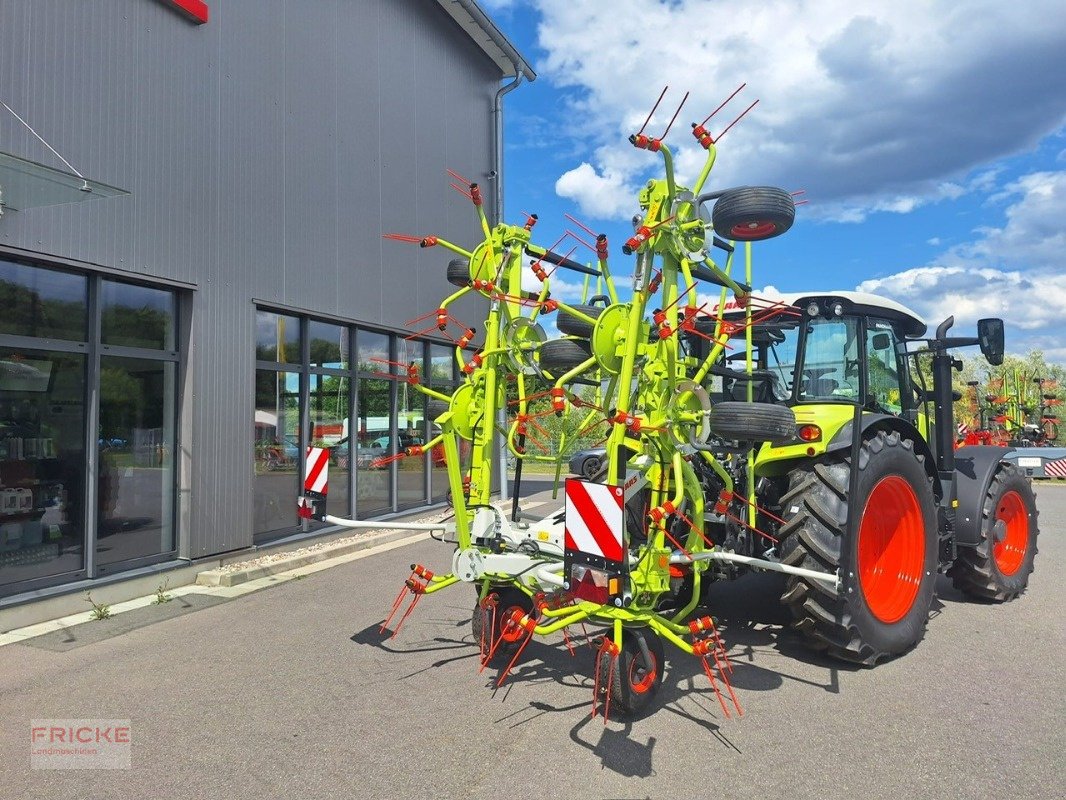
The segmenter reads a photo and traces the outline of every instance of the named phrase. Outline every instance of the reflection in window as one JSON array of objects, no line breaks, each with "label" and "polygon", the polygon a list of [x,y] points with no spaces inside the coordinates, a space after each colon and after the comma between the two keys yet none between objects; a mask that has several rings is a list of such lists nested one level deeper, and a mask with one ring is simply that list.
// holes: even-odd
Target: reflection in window
[{"label": "reflection in window", "polygon": [[347,328],[327,323],[315,321],[309,321],[309,329],[311,366],[338,369],[346,369],[348,358],[348,333]]},{"label": "reflection in window", "polygon": [[389,364],[389,335],[360,329],[357,333],[358,359],[358,370],[365,372],[388,372],[392,369]]},{"label": "reflection in window", "polygon": [[102,326],[102,340],[105,344],[168,350],[175,349],[175,316],[176,296],[170,291],[105,280],[101,284]]},{"label": "reflection in window", "polygon": [[828,399],[851,400],[858,397],[859,369],[857,331],[858,321],[852,318],[836,319],[812,318],[808,323],[799,399]]},{"label": "reflection in window", "polygon": [[134,559],[166,553],[175,550],[173,496],[174,472],[175,366],[174,362],[104,356],[101,360],[99,439],[97,562],[102,572],[108,571],[107,567]]},{"label": "reflection in window", "polygon": [[300,343],[300,329],[298,317],[277,314],[273,312],[259,310],[256,314],[256,359],[262,361],[270,361],[282,363],[299,363],[302,357]]},{"label": "reflection in window", "polygon": [[254,459],[254,504],[253,531],[257,534],[293,527],[297,524],[295,499],[299,491],[297,477],[299,462],[299,419],[300,375],[294,372],[276,372],[272,370],[256,370],[254,429],[255,442]]},{"label": "reflection in window", "polygon": [[866,342],[868,370],[868,391],[870,399],[886,412],[897,415],[902,412],[902,396],[895,335],[890,323],[871,319],[868,323]]},{"label": "reflection in window", "polygon": [[311,434],[309,440],[311,446],[330,448],[328,482],[327,513],[338,516],[348,516],[349,472],[350,455],[348,423],[350,388],[350,378],[343,376],[312,374],[310,378],[310,414]]},{"label": "reflection in window", "polygon": [[[397,387],[398,399],[396,414],[396,424],[400,449],[426,445],[425,396],[407,383],[402,381]],[[398,461],[398,502],[400,508],[407,508],[425,501],[425,474],[426,456],[409,456]]]},{"label": "reflection in window", "polygon": [[84,514],[85,443],[85,359],[84,355],[42,351],[0,349],[0,592],[7,585],[83,570],[85,539]]},{"label": "reflection in window", "polygon": [[[359,383],[357,414],[357,450],[356,463],[359,474],[357,482],[357,514],[362,517],[391,510],[392,502],[390,468],[379,463],[377,459],[397,453],[398,443],[391,440],[390,432],[391,400],[390,381],[386,379],[360,378]],[[360,330],[360,341],[363,334]]]},{"label": "reflection in window", "polygon": [[0,260],[0,308],[4,309],[0,317],[0,333],[18,335],[80,341],[86,340],[87,300],[87,280],[85,276]]}]

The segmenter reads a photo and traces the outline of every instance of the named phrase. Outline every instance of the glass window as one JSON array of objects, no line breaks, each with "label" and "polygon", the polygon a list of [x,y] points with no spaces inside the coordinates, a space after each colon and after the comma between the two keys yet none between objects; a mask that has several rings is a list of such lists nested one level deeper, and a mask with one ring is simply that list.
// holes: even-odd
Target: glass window
[{"label": "glass window", "polygon": [[360,378],[358,386],[356,466],[358,470],[356,512],[361,517],[391,510],[392,499],[391,486],[391,466],[382,463],[382,458],[397,453],[397,443],[390,438],[391,396],[391,381],[387,379]]},{"label": "glass window", "polygon": [[310,379],[310,415],[311,433],[309,439],[310,446],[330,448],[328,480],[327,512],[332,515],[347,517],[350,513],[348,500],[350,451],[349,444],[349,403],[351,383],[349,377],[329,375],[311,374]]},{"label": "glass window", "polygon": [[868,369],[868,390],[870,399],[886,412],[897,415],[902,412],[902,400],[901,383],[895,333],[890,323],[877,320],[869,320],[867,324],[866,346]]},{"label": "glass window", "polygon": [[[401,450],[408,447],[425,445],[427,441],[426,432],[425,395],[406,382],[402,382],[397,387],[398,397],[396,413],[396,426],[399,439],[398,446]],[[398,475],[398,500],[399,508],[408,508],[426,502],[426,456],[419,457],[409,456],[402,459],[397,463]]]},{"label": "glass window", "polygon": [[364,372],[387,372],[391,371],[389,363],[390,358],[389,335],[361,329],[357,333],[358,359],[358,370]]},{"label": "glass window", "polygon": [[176,296],[171,291],[106,280],[101,283],[102,329],[102,340],[104,344],[168,350],[175,349],[175,318]]},{"label": "glass window", "polygon": [[295,502],[299,492],[298,471],[299,461],[300,373],[269,370],[256,370],[254,426],[254,501],[253,531],[258,534],[294,527],[298,523]]},{"label": "glass window", "polygon": [[345,327],[312,320],[309,324],[310,350],[310,362],[312,367],[319,367],[337,369],[346,369],[348,365],[348,329]]},{"label": "glass window", "polygon": [[808,321],[808,325],[799,396],[799,400],[852,400],[858,397],[859,378],[858,338],[858,321],[853,318],[835,319],[813,318]]},{"label": "glass window", "polygon": [[87,277],[80,275],[0,260],[0,308],[4,309],[0,317],[0,333],[25,336],[85,341],[87,326]]},{"label": "glass window", "polygon": [[101,358],[98,483],[97,562],[101,572],[108,572],[113,566],[130,560],[169,552],[175,549],[174,522],[174,428],[176,395],[174,362],[107,356]]},{"label": "glass window", "polygon": [[300,326],[298,317],[278,314],[273,312],[259,310],[256,314],[256,360],[299,364],[302,359],[300,340]]},{"label": "glass window", "polygon": [[84,501],[85,451],[85,356],[45,351],[17,351],[5,348],[0,349],[0,594],[5,586],[84,569],[85,527]]},{"label": "glass window", "polygon": [[448,386],[454,381],[457,362],[455,356],[455,348],[437,344],[430,344],[430,372],[428,382],[430,386]]}]

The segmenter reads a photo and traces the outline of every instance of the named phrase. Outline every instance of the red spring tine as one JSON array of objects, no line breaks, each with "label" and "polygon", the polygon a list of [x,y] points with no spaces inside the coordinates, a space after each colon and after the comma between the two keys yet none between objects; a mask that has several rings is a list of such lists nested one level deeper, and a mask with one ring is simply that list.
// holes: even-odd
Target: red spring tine
[{"label": "red spring tine", "polygon": [[572,657],[576,655],[575,650],[571,642],[570,637],[568,633],[567,628],[564,627],[562,631],[564,640],[564,643]]},{"label": "red spring tine", "polygon": [[739,703],[727,674],[718,666],[719,677],[725,685],[735,708],[738,716],[743,716],[743,710]]},{"label": "red spring tine", "polygon": [[456,181],[464,185],[469,185],[471,181],[455,171],[447,167],[446,173]]},{"label": "red spring tine", "polygon": [[414,597],[407,609],[399,621],[395,630],[390,638],[394,640],[400,631],[405,620],[408,618],[423,595],[421,592],[416,592]]},{"label": "red spring tine", "polygon": [[501,686],[520,657],[525,648],[532,639],[534,635],[534,627],[526,627],[526,635],[524,639],[501,676],[497,682],[497,689]]},{"label": "red spring tine", "polygon": [[592,236],[598,236],[598,234],[585,225],[577,219],[568,213],[564,213],[564,217],[565,217],[583,230],[587,233]]},{"label": "red spring tine", "polygon": [[705,673],[709,679],[713,690],[719,701],[724,714],[727,719],[731,719],[732,717],[724,701],[724,698],[719,689],[715,680],[709,663],[705,654],[701,658],[701,662]]},{"label": "red spring tine", "polygon": [[746,83],[742,83],[737,89],[710,114],[700,123],[701,126],[705,125],[708,121],[731,101],[739,92],[745,88]]},{"label": "red spring tine", "polygon": [[409,589],[406,584],[405,584],[398,595],[389,614],[379,629],[379,633],[383,633],[387,628],[392,619],[402,602],[404,597]]},{"label": "red spring tine", "polygon": [[390,233],[382,234],[382,238],[409,243],[420,243],[424,237],[419,237],[402,234]]},{"label": "red spring tine", "polygon": [[660,137],[658,137],[660,142],[665,139],[676,119],[689,96],[689,92],[686,92],[681,102],[670,121],[666,129]]},{"label": "red spring tine", "polygon": [[463,188],[455,183],[451,183],[449,187],[453,189],[466,197],[471,200],[473,199],[472,193]]},{"label": "red spring tine", "polygon": [[636,135],[638,136],[642,134],[646,128],[664,96],[669,88],[667,84],[664,88],[652,108],[647,118],[641,128]]},{"label": "red spring tine", "polygon": [[572,237],[577,241],[592,251],[596,252],[595,246],[589,244],[574,232],[566,228],[566,234]]},{"label": "red spring tine", "polygon": [[716,143],[738,122],[752,110],[759,101],[758,99],[757,99],[724,129],[715,139]]}]

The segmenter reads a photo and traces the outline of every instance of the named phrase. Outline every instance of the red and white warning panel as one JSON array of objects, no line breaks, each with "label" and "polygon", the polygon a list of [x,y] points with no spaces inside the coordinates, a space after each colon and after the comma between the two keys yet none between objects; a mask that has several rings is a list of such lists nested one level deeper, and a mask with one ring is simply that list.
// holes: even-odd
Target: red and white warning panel
[{"label": "red and white warning panel", "polygon": [[325,514],[326,499],[328,491],[328,470],[330,450],[326,448],[308,447],[304,471],[303,494],[298,500],[298,514],[303,519],[317,518],[322,519]]},{"label": "red and white warning panel", "polygon": [[570,592],[578,599],[604,604],[613,601],[620,602],[627,583],[628,561],[624,544],[624,492],[622,487],[569,479],[565,483],[564,573],[567,577]]}]

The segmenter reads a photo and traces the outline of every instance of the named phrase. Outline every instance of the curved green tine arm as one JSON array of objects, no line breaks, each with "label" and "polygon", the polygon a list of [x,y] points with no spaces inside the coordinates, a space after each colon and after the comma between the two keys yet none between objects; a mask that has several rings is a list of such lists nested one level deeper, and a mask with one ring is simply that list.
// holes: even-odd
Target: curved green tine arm
[{"label": "curved green tine arm", "polygon": [[471,258],[473,254],[472,251],[468,251],[457,245],[441,238],[435,237],[437,245],[449,250],[459,255],[467,258]]}]

